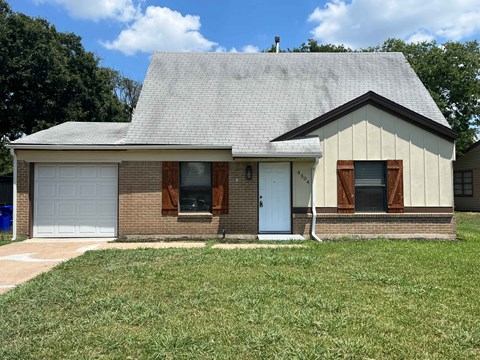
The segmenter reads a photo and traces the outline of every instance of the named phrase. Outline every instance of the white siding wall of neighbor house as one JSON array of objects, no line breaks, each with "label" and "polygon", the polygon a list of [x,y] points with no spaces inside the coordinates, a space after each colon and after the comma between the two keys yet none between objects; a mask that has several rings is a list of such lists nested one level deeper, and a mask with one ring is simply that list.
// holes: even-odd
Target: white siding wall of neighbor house
[{"label": "white siding wall of neighbor house", "polygon": [[[336,168],[337,160],[377,160],[402,159],[404,167],[404,204],[408,207],[425,207],[453,206],[452,164],[455,154],[455,148],[453,143],[417,126],[396,117],[371,105],[367,105],[326,125],[310,134],[319,136],[322,144],[323,154],[317,167],[316,178],[317,190],[316,207],[337,207],[337,181]],[[294,185],[301,184],[295,187],[294,197],[294,206],[299,207],[311,206],[310,187],[300,177],[299,171],[309,178],[311,173],[307,171],[314,163],[295,163],[293,169]]]},{"label": "white siding wall of neighbor house", "polygon": [[480,146],[478,146],[472,150],[465,155],[460,157],[455,161],[454,166],[454,171],[460,171],[471,170],[473,177],[473,197],[455,197],[455,208],[459,210],[470,211],[480,211]]}]

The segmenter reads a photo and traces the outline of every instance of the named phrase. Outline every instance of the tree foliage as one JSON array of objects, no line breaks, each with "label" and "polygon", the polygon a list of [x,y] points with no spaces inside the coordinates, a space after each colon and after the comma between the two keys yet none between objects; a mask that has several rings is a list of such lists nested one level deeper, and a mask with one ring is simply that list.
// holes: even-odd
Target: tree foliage
[{"label": "tree foliage", "polygon": [[[476,132],[480,124],[480,49],[478,41],[460,42],[447,42],[440,45],[434,41],[421,43],[407,43],[398,39],[388,39],[381,45],[360,50],[358,51],[391,52],[402,52],[425,86],[449,123],[459,136],[456,142],[457,153],[462,154],[466,148],[475,141]],[[312,38],[298,48],[288,49],[284,52],[352,52],[353,50],[342,45],[320,44]],[[266,52],[274,52],[276,47],[272,46]]]},{"label": "tree foliage", "polygon": [[14,12],[4,0],[0,0],[0,164],[0,173],[8,172],[10,167],[3,144],[21,136],[68,121],[129,121],[135,104],[134,99],[126,96],[120,100],[117,94],[123,92],[123,84],[130,80],[119,76],[117,72],[99,65],[100,59],[90,52],[86,51],[81,43],[81,38],[72,33],[60,32],[46,20],[39,18],[32,18],[23,14]]},{"label": "tree foliage", "polygon": [[126,112],[130,118],[133,116],[133,113],[139,98],[141,91],[143,85],[140,83],[117,73],[115,79],[115,83],[116,93],[119,99],[123,105]]}]

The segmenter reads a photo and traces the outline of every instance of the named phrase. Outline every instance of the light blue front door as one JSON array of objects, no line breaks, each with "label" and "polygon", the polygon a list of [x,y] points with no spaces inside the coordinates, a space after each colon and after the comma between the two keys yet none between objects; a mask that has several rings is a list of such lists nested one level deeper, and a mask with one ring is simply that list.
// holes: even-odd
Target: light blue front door
[{"label": "light blue front door", "polygon": [[270,163],[259,163],[259,233],[291,233],[291,164],[288,162],[272,162]]}]

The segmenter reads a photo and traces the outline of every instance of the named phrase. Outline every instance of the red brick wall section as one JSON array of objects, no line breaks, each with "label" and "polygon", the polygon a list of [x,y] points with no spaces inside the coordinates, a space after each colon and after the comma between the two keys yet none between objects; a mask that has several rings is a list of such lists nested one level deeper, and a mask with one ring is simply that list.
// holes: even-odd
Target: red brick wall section
[{"label": "red brick wall section", "polygon": [[[316,232],[319,237],[323,239],[333,239],[346,236],[372,238],[380,237],[391,238],[410,238],[455,239],[456,235],[456,222],[453,214],[319,214],[317,217]],[[311,224],[312,214],[294,214],[294,232],[306,235],[309,235]]]},{"label": "red brick wall section", "polygon": [[[225,230],[227,235],[244,234],[257,235],[257,167],[255,163],[240,162],[236,163],[230,163],[229,180],[229,214],[216,216],[174,216],[168,215],[162,216],[162,169],[161,162],[148,161],[150,162],[127,161],[121,163],[119,167],[119,236],[140,235],[209,235],[220,234]],[[253,169],[253,177],[250,181],[245,179],[245,169],[247,165],[251,165]]]},{"label": "red brick wall section", "polygon": [[18,161],[17,164],[17,237],[29,236],[30,229],[29,223],[30,219],[29,206],[29,198],[30,176],[30,164],[23,161]]}]

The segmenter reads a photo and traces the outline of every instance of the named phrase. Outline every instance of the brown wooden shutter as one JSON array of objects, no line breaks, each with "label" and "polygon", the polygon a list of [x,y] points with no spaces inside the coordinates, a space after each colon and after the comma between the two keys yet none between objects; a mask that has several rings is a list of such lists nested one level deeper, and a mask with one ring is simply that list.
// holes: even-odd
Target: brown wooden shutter
[{"label": "brown wooden shutter", "polygon": [[212,196],[213,200],[213,215],[228,214],[229,208],[229,162],[212,162],[213,176],[212,182],[213,192]]},{"label": "brown wooden shutter", "polygon": [[387,212],[392,213],[404,213],[404,202],[403,179],[403,160],[387,160],[387,191],[388,207]]},{"label": "brown wooden shutter", "polygon": [[337,213],[354,213],[355,207],[354,184],[354,160],[337,160]]},{"label": "brown wooden shutter", "polygon": [[179,192],[178,188],[179,184],[179,162],[163,162],[162,165],[162,215],[178,215],[178,206]]}]

